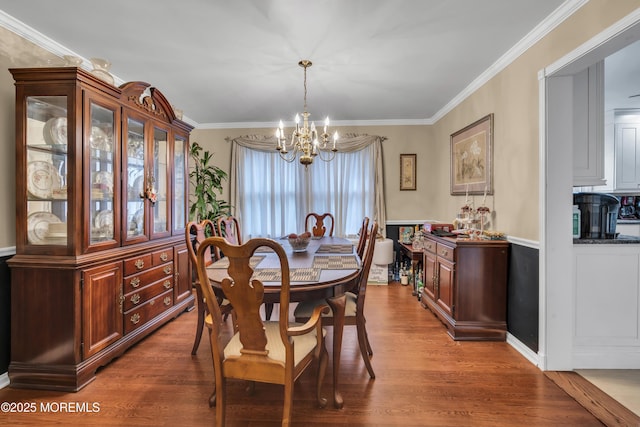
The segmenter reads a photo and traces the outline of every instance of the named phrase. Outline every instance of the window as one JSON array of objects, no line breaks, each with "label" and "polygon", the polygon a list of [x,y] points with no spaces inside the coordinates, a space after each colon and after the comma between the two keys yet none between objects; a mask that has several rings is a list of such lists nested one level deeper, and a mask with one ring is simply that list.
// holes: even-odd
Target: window
[{"label": "window", "polygon": [[376,202],[381,180],[377,179],[380,144],[360,144],[357,150],[341,150],[330,163],[317,159],[306,168],[296,160],[290,163],[283,161],[275,150],[266,151],[264,145],[258,145],[259,149],[238,144],[233,148],[231,180],[232,204],[235,208],[235,215],[240,219],[242,232],[245,237],[263,236],[277,238],[292,233],[304,232],[304,219],[308,212],[330,212],[335,216],[335,236],[354,236],[360,229],[364,216],[376,218]]}]

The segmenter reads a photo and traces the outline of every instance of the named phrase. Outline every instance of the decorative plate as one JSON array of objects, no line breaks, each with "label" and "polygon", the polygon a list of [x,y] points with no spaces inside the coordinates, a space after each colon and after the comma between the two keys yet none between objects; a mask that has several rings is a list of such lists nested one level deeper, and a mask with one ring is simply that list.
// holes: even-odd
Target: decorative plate
[{"label": "decorative plate", "polygon": [[37,212],[30,214],[27,218],[27,222],[28,242],[31,244],[43,244],[47,243],[49,230],[49,224],[63,222],[55,215],[48,212]]},{"label": "decorative plate", "polygon": [[129,223],[128,234],[129,236],[133,236],[142,235],[144,232],[144,209],[140,209],[134,213]]},{"label": "decorative plate", "polygon": [[109,136],[100,128],[93,125],[90,137],[90,144],[92,148],[110,152],[112,149],[112,147]]},{"label": "decorative plate", "polygon": [[113,191],[113,187],[114,183],[113,176],[110,172],[106,171],[101,171],[95,173],[93,182],[94,186],[96,185],[100,188],[106,188],[111,194]]},{"label": "decorative plate", "polygon": [[54,190],[61,190],[61,178],[58,172],[51,163],[42,161],[33,161],[28,163],[27,168],[27,189],[30,194],[38,198],[46,199],[51,198]]},{"label": "decorative plate", "polygon": [[43,128],[43,135],[45,142],[51,145],[66,145],[68,141],[67,134],[67,117],[57,117],[48,120],[45,124]]},{"label": "decorative plate", "polygon": [[102,210],[96,214],[94,221],[94,226],[97,231],[110,237],[113,236],[113,231],[114,227],[113,222],[113,212],[110,210]]}]

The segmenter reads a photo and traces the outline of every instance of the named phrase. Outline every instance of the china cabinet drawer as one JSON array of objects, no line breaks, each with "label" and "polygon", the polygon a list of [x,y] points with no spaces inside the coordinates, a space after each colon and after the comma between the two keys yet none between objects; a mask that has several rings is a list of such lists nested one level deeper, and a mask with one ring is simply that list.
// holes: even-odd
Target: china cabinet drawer
[{"label": "china cabinet drawer", "polygon": [[454,248],[438,243],[437,246],[437,250],[436,252],[439,257],[443,258],[452,262],[454,262]]},{"label": "china cabinet drawer", "polygon": [[172,261],[168,263],[131,276],[126,277],[124,280],[124,292],[127,293],[137,290],[162,279],[168,279],[173,280],[173,274],[174,266]]},{"label": "china cabinet drawer", "polygon": [[152,267],[152,256],[151,252],[146,254],[142,254],[133,258],[126,259],[124,262],[124,275],[127,276],[147,269]]},{"label": "china cabinet drawer", "polygon": [[173,260],[173,248],[168,248],[158,251],[152,253],[152,258],[153,266],[157,266],[165,263],[169,261]]},{"label": "china cabinet drawer", "polygon": [[173,305],[173,292],[170,290],[129,311],[125,312],[124,316],[125,330],[125,334],[129,333],[136,329],[166,310]]},{"label": "china cabinet drawer", "polygon": [[423,240],[423,248],[426,252],[427,251],[434,253],[436,252],[436,242],[430,241],[432,240],[425,240],[427,239]]},{"label": "china cabinet drawer", "polygon": [[156,297],[156,296],[173,288],[173,280],[169,276],[168,278],[162,279],[147,286],[129,293],[125,295],[124,306],[124,310],[127,311],[135,307],[143,304],[150,299]]}]

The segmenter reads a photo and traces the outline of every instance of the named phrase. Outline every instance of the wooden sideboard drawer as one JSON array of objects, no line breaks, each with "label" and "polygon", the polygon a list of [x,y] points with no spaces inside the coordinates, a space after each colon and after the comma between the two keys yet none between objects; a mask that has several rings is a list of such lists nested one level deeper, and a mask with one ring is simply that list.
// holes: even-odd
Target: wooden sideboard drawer
[{"label": "wooden sideboard drawer", "polygon": [[129,311],[124,313],[125,334],[129,333],[141,326],[161,313],[169,308],[173,305],[173,291],[171,290],[159,295],[145,303]]},{"label": "wooden sideboard drawer", "polygon": [[128,276],[135,273],[140,272],[152,267],[152,256],[152,253],[142,254],[134,258],[124,259],[124,275]]},{"label": "wooden sideboard drawer", "polygon": [[152,258],[153,266],[157,266],[173,260],[173,248],[168,248],[158,251],[152,253]]},{"label": "wooden sideboard drawer", "polygon": [[155,267],[134,275],[125,277],[124,282],[124,290],[125,294],[142,288],[162,279],[173,278],[174,266],[172,261],[168,263]]},{"label": "wooden sideboard drawer", "polygon": [[422,243],[423,243],[423,250],[428,251],[434,253],[436,252],[436,242],[426,239],[424,239]]},{"label": "wooden sideboard drawer", "polygon": [[437,244],[437,249],[436,253],[439,257],[443,258],[452,262],[454,262],[454,248],[438,243]]},{"label": "wooden sideboard drawer", "polygon": [[164,292],[173,288],[173,277],[167,277],[140,289],[136,290],[125,295],[124,306],[124,310],[127,311],[137,306],[144,304],[147,300],[151,299]]}]

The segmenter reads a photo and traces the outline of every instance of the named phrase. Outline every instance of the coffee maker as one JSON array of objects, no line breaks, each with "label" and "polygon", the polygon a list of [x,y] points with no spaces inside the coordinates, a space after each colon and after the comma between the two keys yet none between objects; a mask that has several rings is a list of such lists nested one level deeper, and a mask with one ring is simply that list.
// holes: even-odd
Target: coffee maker
[{"label": "coffee maker", "polygon": [[580,238],[585,239],[616,239],[616,226],[620,201],[614,196],[609,194],[597,193],[575,193],[573,196],[573,202],[580,210]]}]

